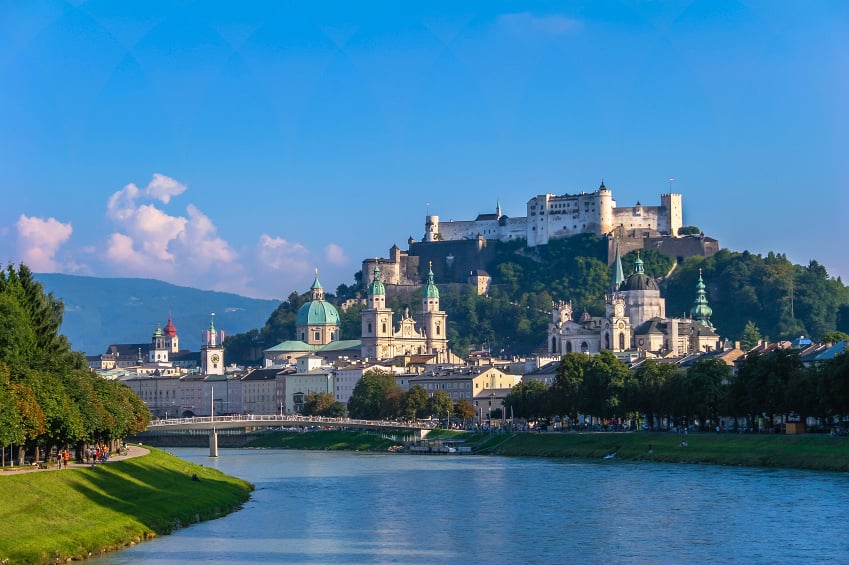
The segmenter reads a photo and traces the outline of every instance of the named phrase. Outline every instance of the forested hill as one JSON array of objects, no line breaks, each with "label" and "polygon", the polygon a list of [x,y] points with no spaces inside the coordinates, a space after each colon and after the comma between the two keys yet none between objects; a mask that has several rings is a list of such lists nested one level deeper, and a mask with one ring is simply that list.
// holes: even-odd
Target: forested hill
[{"label": "forested hill", "polygon": [[128,278],[101,278],[56,274],[35,274],[34,278],[42,284],[45,291],[64,303],[64,316],[61,331],[70,341],[73,350],[91,355],[103,353],[111,343],[148,343],[158,324],[164,327],[170,314],[178,331],[181,349],[199,351],[201,331],[209,328],[210,314],[214,311],[216,328],[224,330],[228,336],[262,326],[280,301],[255,299],[228,293],[201,290],[178,286],[156,280]]},{"label": "forested hill", "polygon": [[[791,264],[784,255],[771,253],[766,256],[723,250],[711,258],[694,257],[675,267],[673,258],[645,249],[641,254],[646,272],[659,279],[669,316],[688,316],[696,296],[696,288],[700,268],[707,288],[707,297],[713,312],[712,320],[721,337],[750,343],[760,337],[776,340],[804,336],[819,340],[834,331],[849,333],[849,288],[838,279],[831,278],[823,267],[814,261],[805,266]],[[439,284],[442,308],[449,314],[448,336],[453,350],[459,354],[483,347],[495,354],[525,354],[543,348],[553,300],[571,301],[577,317],[585,310],[595,317],[604,313],[604,295],[610,291],[613,269],[606,264],[606,239],[591,236],[575,236],[529,250],[520,243],[500,244],[496,257],[487,269],[494,281],[488,297],[479,297],[468,286]],[[294,318],[299,306],[308,299],[307,294],[292,293],[268,318],[267,323],[251,332],[228,339],[228,355],[248,361],[252,344],[267,347],[295,336]],[[341,339],[358,339],[360,330],[360,307],[355,306],[341,313]],[[365,296],[359,272],[354,286],[342,285],[326,299],[338,305],[346,299]],[[389,304],[399,316],[406,304],[415,312],[421,302],[421,290],[405,295],[389,295]],[[625,276],[632,272],[636,255],[632,252],[622,257]]]}]

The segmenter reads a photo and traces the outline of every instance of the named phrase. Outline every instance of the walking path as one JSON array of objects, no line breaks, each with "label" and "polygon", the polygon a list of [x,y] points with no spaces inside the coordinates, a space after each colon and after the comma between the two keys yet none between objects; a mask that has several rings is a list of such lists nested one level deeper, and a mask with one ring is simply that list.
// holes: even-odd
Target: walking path
[{"label": "walking path", "polygon": [[[0,468],[0,476],[17,474],[40,471],[57,471],[59,470],[55,462],[49,462],[46,469],[40,469],[36,466],[31,465],[20,467],[4,467]],[[149,449],[135,445],[128,445],[127,455],[111,454],[105,463],[109,463],[146,455],[149,453]],[[92,468],[91,463],[79,463],[75,461],[69,461],[67,469],[80,468]],[[103,465],[103,461],[96,464]],[[64,466],[62,470],[66,469]]]}]

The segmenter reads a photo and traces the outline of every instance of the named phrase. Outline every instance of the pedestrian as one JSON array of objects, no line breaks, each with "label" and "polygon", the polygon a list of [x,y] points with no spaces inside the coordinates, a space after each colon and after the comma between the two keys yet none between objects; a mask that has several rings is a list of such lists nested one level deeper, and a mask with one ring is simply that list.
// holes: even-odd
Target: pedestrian
[{"label": "pedestrian", "polygon": [[67,468],[69,462],[70,456],[69,450],[66,448],[62,453],[62,459],[64,467],[65,468]]}]

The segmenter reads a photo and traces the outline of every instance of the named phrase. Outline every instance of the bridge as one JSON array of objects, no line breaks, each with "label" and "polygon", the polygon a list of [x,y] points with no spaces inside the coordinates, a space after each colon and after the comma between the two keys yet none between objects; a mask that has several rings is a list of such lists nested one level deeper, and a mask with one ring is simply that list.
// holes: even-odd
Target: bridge
[{"label": "bridge", "polygon": [[217,431],[224,429],[235,429],[305,427],[336,428],[349,428],[394,431],[412,431],[416,440],[422,440],[434,426],[432,422],[402,422],[382,420],[366,420],[336,417],[289,415],[223,415],[225,416],[158,419],[152,421],[146,431],[171,431],[210,430],[210,456],[217,456]]}]

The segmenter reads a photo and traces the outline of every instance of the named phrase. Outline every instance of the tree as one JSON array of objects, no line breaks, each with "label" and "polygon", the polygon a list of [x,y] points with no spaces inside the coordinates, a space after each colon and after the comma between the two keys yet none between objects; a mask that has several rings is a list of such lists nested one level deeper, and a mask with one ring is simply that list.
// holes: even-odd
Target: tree
[{"label": "tree", "polygon": [[475,417],[475,409],[469,400],[462,398],[455,403],[452,414],[455,414],[457,418],[461,419],[465,422]]},{"label": "tree", "polygon": [[327,411],[335,404],[335,397],[332,393],[322,392],[311,392],[305,397],[303,406],[301,412],[301,414],[308,416],[324,416]]},{"label": "tree", "polygon": [[743,351],[748,351],[757,346],[762,339],[761,334],[757,326],[750,320],[746,322],[746,324],[741,335],[741,347]]},{"label": "tree", "polygon": [[348,412],[352,418],[367,419],[381,419],[384,408],[384,404],[390,392],[397,388],[394,375],[384,371],[374,369],[365,374],[355,386],[348,404]]},{"label": "tree", "polygon": [[703,232],[696,226],[683,226],[678,229],[678,236],[694,235],[698,235]]},{"label": "tree", "polygon": [[591,358],[585,370],[581,398],[581,411],[586,414],[602,418],[611,418],[618,415],[622,415],[622,395],[628,376],[628,369],[625,363],[617,359],[611,351],[605,349],[597,355]]},{"label": "tree", "polygon": [[428,400],[427,409],[428,413],[436,418],[440,418],[444,415],[447,417],[453,407],[453,402],[449,394],[443,390],[436,390]]},{"label": "tree", "polygon": [[562,357],[556,373],[554,382],[549,391],[549,409],[550,413],[569,417],[575,420],[579,411],[581,403],[581,397],[584,380],[585,371],[590,359],[585,355],[577,353],[569,353]]},{"label": "tree", "polygon": [[719,359],[702,358],[695,361],[693,365],[687,369],[687,383],[690,394],[694,401],[693,408],[699,420],[701,429],[704,429],[710,420],[715,425],[721,410],[725,407],[727,383],[731,375],[731,367]]},{"label": "tree", "polygon": [[539,381],[532,380],[530,381],[523,381],[513,387],[510,393],[504,400],[504,408],[509,414],[512,410],[512,416],[531,420],[535,420],[546,415],[547,410],[548,388],[545,384]]},{"label": "tree", "polygon": [[428,392],[420,385],[415,385],[406,392],[402,404],[402,414],[406,419],[413,421],[427,416]]},{"label": "tree", "polygon": [[830,343],[835,344],[840,342],[849,340],[849,334],[844,332],[835,330],[825,333],[821,339],[822,343]]},{"label": "tree", "polygon": [[625,389],[625,408],[645,414],[646,422],[650,429],[654,430],[659,415],[663,413],[664,405],[664,399],[663,392],[668,382],[678,371],[677,366],[672,363],[659,362],[652,359],[647,359],[634,371],[633,378],[628,379]]}]

